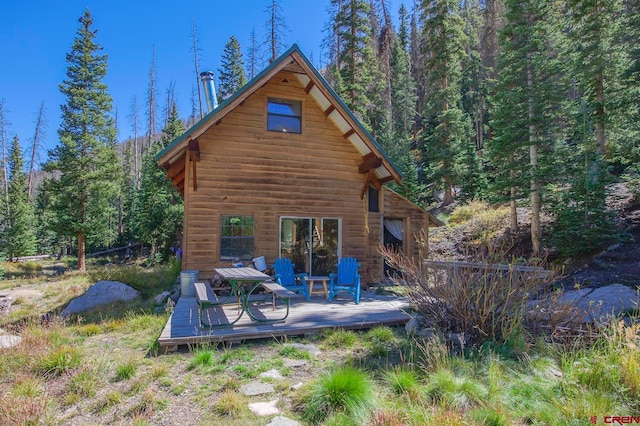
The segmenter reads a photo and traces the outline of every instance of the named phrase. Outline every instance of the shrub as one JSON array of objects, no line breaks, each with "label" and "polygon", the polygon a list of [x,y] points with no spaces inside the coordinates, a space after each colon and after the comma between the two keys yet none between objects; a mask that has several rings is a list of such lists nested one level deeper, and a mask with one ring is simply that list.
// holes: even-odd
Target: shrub
[{"label": "shrub", "polygon": [[303,419],[314,424],[318,424],[328,417],[335,414],[344,414],[351,419],[364,419],[367,415],[368,411],[375,406],[375,393],[372,382],[366,374],[351,367],[343,367],[334,371],[326,373],[311,383],[308,393],[304,398]]},{"label": "shrub", "polygon": [[540,294],[548,285],[550,277],[542,278],[539,274],[521,273],[511,267],[506,268],[494,261],[500,257],[492,253],[476,255],[477,263],[474,267],[451,266],[444,270],[427,269],[424,265],[402,255],[385,249],[384,255],[393,268],[402,271],[403,280],[396,279],[397,284],[407,286],[406,296],[428,323],[451,337],[454,344],[459,341],[461,346],[481,343],[487,339],[502,343],[514,338],[523,331],[528,304],[531,297]]},{"label": "shrub", "polygon": [[591,168],[573,182],[571,188],[563,193],[554,194],[558,201],[552,204],[556,206],[556,220],[550,233],[550,241],[560,254],[566,257],[571,257],[598,252],[623,236],[617,228],[615,213],[606,206],[606,184],[607,178],[605,168],[594,162]]}]

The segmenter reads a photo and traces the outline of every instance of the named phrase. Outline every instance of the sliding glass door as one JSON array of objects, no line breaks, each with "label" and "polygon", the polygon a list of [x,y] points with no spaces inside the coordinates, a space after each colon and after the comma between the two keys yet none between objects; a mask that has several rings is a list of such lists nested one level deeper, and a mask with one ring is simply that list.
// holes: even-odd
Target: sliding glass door
[{"label": "sliding glass door", "polygon": [[295,266],[295,273],[307,272],[311,275],[327,275],[335,270],[340,254],[341,239],[340,241],[341,227],[340,219],[334,218],[280,218],[280,256],[291,259]]}]

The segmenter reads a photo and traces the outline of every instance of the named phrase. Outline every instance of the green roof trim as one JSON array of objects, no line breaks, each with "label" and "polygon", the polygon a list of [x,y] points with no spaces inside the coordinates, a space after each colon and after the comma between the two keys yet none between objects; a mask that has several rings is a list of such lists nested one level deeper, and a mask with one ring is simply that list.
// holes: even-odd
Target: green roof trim
[{"label": "green roof trim", "polygon": [[298,53],[307,66],[311,69],[315,76],[324,86],[365,135],[373,144],[398,175],[402,178],[403,176],[396,164],[392,161],[382,147],[347,106],[334,90],[299,48],[298,44],[293,44],[288,50],[281,55],[231,96],[220,103],[217,108],[211,111],[155,156],[157,161],[182,142],[191,134],[207,124],[209,119],[214,116],[221,110],[251,87],[265,75],[271,72],[274,68],[278,67],[283,60],[294,52]]}]

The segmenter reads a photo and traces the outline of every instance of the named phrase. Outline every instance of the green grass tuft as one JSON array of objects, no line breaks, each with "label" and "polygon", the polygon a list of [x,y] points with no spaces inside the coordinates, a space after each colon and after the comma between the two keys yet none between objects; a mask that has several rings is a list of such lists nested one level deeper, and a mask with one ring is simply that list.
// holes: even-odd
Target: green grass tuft
[{"label": "green grass tuft", "polygon": [[304,360],[308,360],[312,359],[311,354],[306,350],[298,348],[294,346],[284,345],[279,351],[279,355],[287,358]]},{"label": "green grass tuft", "polygon": [[207,367],[212,365],[215,358],[215,355],[213,351],[206,349],[198,349],[194,354],[193,358],[190,360],[189,364],[188,369],[195,369],[199,367]]},{"label": "green grass tuft", "polygon": [[331,415],[342,414],[351,419],[364,419],[367,415],[369,410],[375,406],[375,394],[373,382],[366,374],[351,367],[342,367],[334,371],[324,374],[312,383],[306,396],[302,416],[304,420],[314,424],[318,424]]},{"label": "green grass tuft", "polygon": [[324,338],[323,345],[328,348],[349,348],[353,347],[356,341],[357,337],[355,333],[351,330],[337,329],[331,329],[323,334]]},{"label": "green grass tuft", "polygon": [[425,394],[425,390],[422,384],[421,384],[415,371],[402,368],[399,368],[394,370],[387,370],[384,375],[387,382],[393,392],[398,395],[403,395],[414,401],[420,401]]},{"label": "green grass tuft", "polygon": [[60,376],[77,368],[81,365],[83,358],[82,352],[78,348],[70,346],[63,345],[44,355],[36,364],[36,371],[46,376]]},{"label": "green grass tuft", "polygon": [[137,368],[136,362],[133,360],[129,360],[124,363],[117,366],[115,376],[114,381],[118,382],[130,379],[134,377],[136,372]]},{"label": "green grass tuft", "polygon": [[427,387],[427,393],[433,402],[447,408],[453,408],[462,410],[472,408],[481,402],[487,396],[487,390],[485,386],[478,381],[468,376],[457,376],[451,370],[441,369],[429,375]]},{"label": "green grass tuft", "polygon": [[214,403],[213,406],[215,413],[221,416],[232,418],[237,418],[247,411],[247,398],[237,392],[230,390],[225,390],[222,394]]}]

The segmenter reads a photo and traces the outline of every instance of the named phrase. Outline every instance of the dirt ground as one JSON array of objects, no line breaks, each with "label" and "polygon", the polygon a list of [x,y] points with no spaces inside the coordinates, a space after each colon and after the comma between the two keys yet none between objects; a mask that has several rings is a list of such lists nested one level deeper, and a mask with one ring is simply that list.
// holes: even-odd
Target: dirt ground
[{"label": "dirt ground", "polygon": [[[569,259],[563,263],[554,265],[554,269],[559,269],[561,275],[555,284],[565,289],[570,289],[577,286],[595,288],[617,283],[636,289],[640,284],[640,202],[634,201],[631,193],[623,183],[617,183],[610,187],[607,203],[610,208],[615,211],[620,222],[620,227],[626,234],[622,242],[613,245],[599,253],[578,259]],[[446,260],[475,260],[473,251],[469,252],[466,248],[469,244],[469,238],[463,227],[444,230],[446,236],[434,239],[430,246],[430,252],[436,257],[440,257]],[[501,246],[510,258],[524,257],[529,258],[531,254],[529,209],[518,207],[518,231],[499,235],[497,239],[502,241]],[[543,217],[543,227],[549,224],[550,217]],[[434,235],[442,231],[435,229]],[[553,261],[551,255],[547,260]]]},{"label": "dirt ground", "polygon": [[623,242],[611,246],[606,250],[592,257],[577,261],[569,265],[568,272],[560,282],[566,289],[578,285],[582,287],[600,287],[612,284],[622,284],[635,289],[640,287],[640,205],[634,201],[631,194],[623,184],[614,184],[608,199],[608,205],[617,212],[620,222],[628,233]]}]

